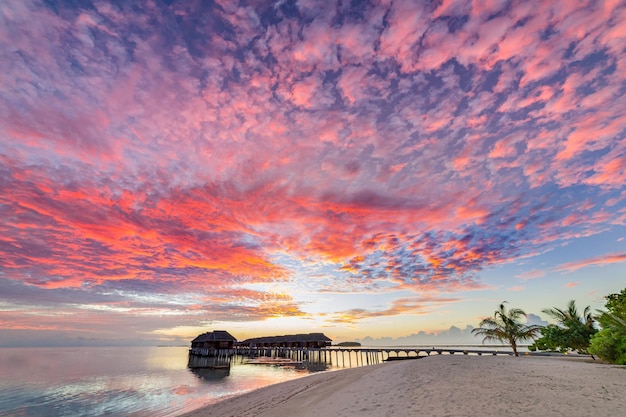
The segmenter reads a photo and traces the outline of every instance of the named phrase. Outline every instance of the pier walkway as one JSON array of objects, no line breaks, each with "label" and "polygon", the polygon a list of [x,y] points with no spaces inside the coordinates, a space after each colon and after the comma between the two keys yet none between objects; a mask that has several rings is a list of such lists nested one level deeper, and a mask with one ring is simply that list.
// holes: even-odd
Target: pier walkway
[{"label": "pier walkway", "polygon": [[349,368],[376,364],[386,361],[416,359],[433,355],[440,355],[444,354],[451,355],[457,354],[464,355],[512,355],[511,350],[501,349],[477,349],[425,348],[376,348],[342,347],[310,348],[300,347],[235,347],[230,349],[190,348],[190,360],[193,356],[194,364],[209,366],[217,360],[220,363],[228,362],[233,358],[239,357],[244,358],[257,358],[261,357],[268,358],[285,359],[306,364],[309,368],[316,365],[322,368],[328,366],[345,367]]}]

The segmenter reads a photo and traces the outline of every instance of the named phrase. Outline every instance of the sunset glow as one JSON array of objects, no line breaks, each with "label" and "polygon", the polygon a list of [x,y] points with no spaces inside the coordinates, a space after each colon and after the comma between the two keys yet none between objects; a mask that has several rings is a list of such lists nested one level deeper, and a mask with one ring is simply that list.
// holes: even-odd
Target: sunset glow
[{"label": "sunset glow", "polygon": [[198,332],[219,328],[242,338],[281,333],[323,332],[336,341],[441,333],[475,324],[504,300],[533,314],[576,298],[578,304],[601,308],[604,295],[626,288],[626,3],[622,1],[345,1],[341,0],[81,2],[6,0],[0,6],[0,345],[33,344],[185,343]]}]

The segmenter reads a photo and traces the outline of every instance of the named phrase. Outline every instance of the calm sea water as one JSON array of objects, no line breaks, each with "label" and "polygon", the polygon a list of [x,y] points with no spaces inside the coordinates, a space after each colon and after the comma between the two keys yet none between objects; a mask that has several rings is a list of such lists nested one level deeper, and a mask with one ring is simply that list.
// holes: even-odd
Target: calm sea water
[{"label": "calm sea water", "polygon": [[[0,348],[0,417],[8,416],[31,417],[123,416],[140,417],[148,416],[155,417],[176,416],[222,399],[273,384],[306,376],[311,372],[287,367],[244,364],[241,358],[233,360],[230,371],[188,369],[188,347],[84,347],[79,348]],[[330,354],[333,364],[316,369],[330,370],[366,365],[364,358],[353,353],[339,356]],[[494,349],[494,347],[480,346],[479,349]],[[505,352],[509,349],[500,347]]]},{"label": "calm sea water", "polygon": [[86,348],[0,348],[0,416],[19,416],[23,417],[46,416],[117,416],[152,417],[175,416],[230,396],[239,394],[265,386],[307,375],[309,371],[275,366],[249,365],[234,361],[228,374],[219,370],[192,370],[187,368],[188,347],[90,347]]}]

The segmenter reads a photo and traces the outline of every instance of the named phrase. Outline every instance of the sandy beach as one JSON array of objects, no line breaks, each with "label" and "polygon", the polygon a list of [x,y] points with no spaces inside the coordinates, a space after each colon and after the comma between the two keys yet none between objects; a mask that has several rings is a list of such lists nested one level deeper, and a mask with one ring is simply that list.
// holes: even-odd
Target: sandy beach
[{"label": "sandy beach", "polygon": [[270,386],[208,406],[185,415],[185,417],[253,417],[313,417],[326,416],[393,417],[414,416],[435,417],[476,416],[528,416],[609,417],[622,416],[626,407],[626,367],[619,367],[574,357],[532,357],[438,355],[418,360],[396,362],[311,375],[300,379]]}]

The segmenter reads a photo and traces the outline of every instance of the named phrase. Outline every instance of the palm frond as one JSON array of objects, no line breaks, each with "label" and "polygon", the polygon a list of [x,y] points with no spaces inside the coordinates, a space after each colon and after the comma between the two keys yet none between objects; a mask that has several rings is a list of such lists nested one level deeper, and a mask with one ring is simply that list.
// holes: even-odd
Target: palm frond
[{"label": "palm frond", "polygon": [[494,313],[493,317],[489,317],[480,321],[479,328],[472,329],[472,333],[479,336],[483,336],[483,343],[486,341],[497,341],[509,343],[513,349],[514,352],[517,356],[517,350],[516,345],[517,341],[532,339],[539,333],[541,326],[535,325],[526,325],[518,321],[522,317],[528,317],[522,309],[514,308],[507,310],[505,306],[506,302],[505,300]]}]

